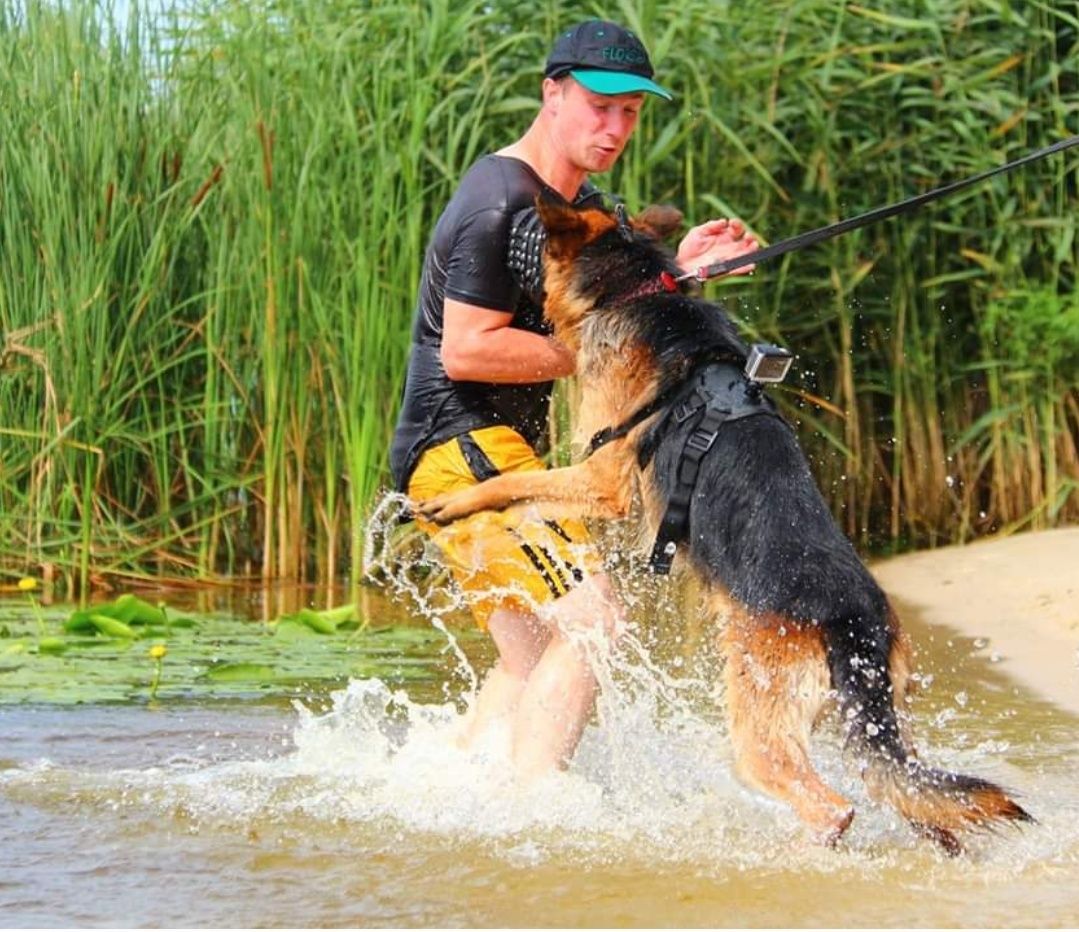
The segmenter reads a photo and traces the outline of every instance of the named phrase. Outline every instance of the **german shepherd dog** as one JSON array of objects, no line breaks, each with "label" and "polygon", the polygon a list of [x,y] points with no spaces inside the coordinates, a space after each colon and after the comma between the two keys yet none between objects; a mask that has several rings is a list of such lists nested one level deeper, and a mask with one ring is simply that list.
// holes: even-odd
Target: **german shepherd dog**
[{"label": "german shepherd dog", "polygon": [[[1002,788],[984,779],[934,769],[920,762],[912,745],[905,705],[911,673],[911,647],[889,602],[834,521],[814,481],[794,433],[765,400],[766,415],[738,417],[720,425],[700,463],[689,500],[682,551],[705,589],[707,610],[720,627],[730,729],[737,771],[744,782],[788,803],[819,840],[833,845],[853,821],[853,804],[822,781],[807,755],[810,734],[828,701],[835,698],[847,730],[846,749],[859,767],[871,799],[890,804],[919,832],[955,855],[962,851],[962,832],[1033,820]],[[544,254],[545,312],[557,338],[576,353],[581,393],[578,428],[585,438],[607,429],[612,438],[576,466],[502,475],[417,506],[426,517],[443,524],[477,511],[533,500],[601,518],[626,516],[637,488],[653,529],[678,491],[678,474],[695,419],[678,420],[693,385],[706,393],[717,378],[742,382],[747,349],[722,307],[683,292],[672,277],[680,272],[660,240],[682,223],[675,209],[654,206],[632,221],[597,207],[579,208],[541,198],[536,206],[548,236]]]}]

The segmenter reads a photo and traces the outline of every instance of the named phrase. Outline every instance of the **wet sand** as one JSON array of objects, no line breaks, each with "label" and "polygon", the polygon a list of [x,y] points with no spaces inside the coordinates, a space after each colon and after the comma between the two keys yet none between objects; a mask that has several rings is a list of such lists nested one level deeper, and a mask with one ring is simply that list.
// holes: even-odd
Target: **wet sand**
[{"label": "wet sand", "polygon": [[1079,527],[1024,534],[904,555],[870,565],[875,577],[901,609],[908,605],[929,622],[950,627],[967,636],[984,640],[983,654],[994,657],[1009,675],[1060,707],[1079,713]]}]

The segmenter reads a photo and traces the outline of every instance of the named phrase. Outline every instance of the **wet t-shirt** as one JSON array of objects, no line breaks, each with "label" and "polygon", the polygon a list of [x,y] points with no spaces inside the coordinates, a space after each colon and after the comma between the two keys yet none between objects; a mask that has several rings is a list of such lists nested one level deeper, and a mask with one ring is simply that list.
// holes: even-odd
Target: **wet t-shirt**
[{"label": "wet t-shirt", "polygon": [[[396,487],[403,492],[420,453],[464,432],[498,424],[510,425],[537,449],[542,447],[552,383],[502,384],[450,380],[440,360],[445,298],[500,312],[513,312],[512,327],[538,333],[550,333],[541,308],[524,293],[507,267],[507,246],[512,218],[517,211],[532,206],[540,190],[555,194],[526,163],[511,157],[487,154],[469,169],[436,225],[426,252],[412,328],[412,345],[400,414],[391,448],[390,465]],[[578,194],[577,202],[599,193],[587,182]]]}]

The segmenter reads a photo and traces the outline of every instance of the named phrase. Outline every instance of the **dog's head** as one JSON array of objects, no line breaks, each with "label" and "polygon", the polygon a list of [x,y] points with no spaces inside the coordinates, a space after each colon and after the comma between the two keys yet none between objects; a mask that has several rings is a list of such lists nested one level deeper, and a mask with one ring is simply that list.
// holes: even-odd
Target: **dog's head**
[{"label": "dog's head", "polygon": [[653,206],[631,219],[599,207],[576,207],[551,197],[539,197],[536,208],[547,233],[544,263],[544,280],[547,297],[544,311],[562,340],[573,345],[572,335],[586,314],[593,309],[641,292],[666,274],[670,276],[680,273],[662,239],[682,226],[682,214],[671,206]]}]

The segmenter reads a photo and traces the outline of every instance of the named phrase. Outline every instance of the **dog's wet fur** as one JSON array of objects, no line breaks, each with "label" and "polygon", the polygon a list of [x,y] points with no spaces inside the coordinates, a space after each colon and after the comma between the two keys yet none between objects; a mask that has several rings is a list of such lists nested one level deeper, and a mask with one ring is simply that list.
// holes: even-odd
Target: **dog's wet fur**
[{"label": "dog's wet fur", "polygon": [[[911,648],[887,599],[831,516],[791,428],[776,416],[752,416],[724,424],[701,467],[689,510],[688,544],[679,548],[704,585],[723,649],[730,728],[738,773],[745,782],[788,803],[819,840],[833,844],[852,822],[853,803],[823,782],[807,755],[810,734],[827,703],[834,698],[847,728],[847,751],[862,773],[870,798],[891,804],[914,828],[953,855],[962,851],[962,833],[1033,820],[1001,787],[983,779],[932,769],[918,760],[910,738],[906,701],[911,678]],[[652,286],[663,273],[680,274],[660,240],[681,225],[681,214],[672,208],[651,207],[627,226],[606,210],[541,199],[536,205],[548,234],[545,256],[546,314],[558,339],[576,352],[581,393],[578,421],[581,438],[623,422],[647,402],[682,382],[703,362],[720,359],[744,363],[748,351],[722,307],[691,295]],[[531,500],[593,516],[618,517],[628,514],[636,488],[654,530],[672,493],[688,426],[670,428],[660,412],[573,467],[505,475],[417,506],[425,516],[444,523],[477,511]],[[654,454],[642,469],[638,454],[643,443]]]}]

